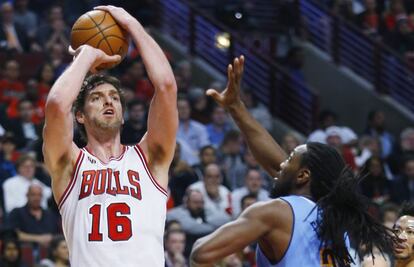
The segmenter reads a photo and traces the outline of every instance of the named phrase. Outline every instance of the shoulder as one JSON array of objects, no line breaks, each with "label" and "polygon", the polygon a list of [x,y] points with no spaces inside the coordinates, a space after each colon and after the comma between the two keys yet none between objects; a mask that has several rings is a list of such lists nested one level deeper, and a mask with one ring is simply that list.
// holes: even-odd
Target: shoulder
[{"label": "shoulder", "polygon": [[12,186],[19,183],[20,177],[18,176],[13,176],[11,177],[6,179],[3,184],[3,187],[7,187]]},{"label": "shoulder", "polygon": [[194,120],[191,120],[190,123],[190,127],[191,127],[196,130],[206,130],[206,126],[202,124],[201,123]]},{"label": "shoulder", "polygon": [[271,200],[268,201],[258,202],[252,205],[243,212],[241,216],[246,218],[259,219],[267,223],[274,225],[280,224],[280,223],[291,219],[293,216],[292,210],[289,204],[285,201],[279,198]]}]

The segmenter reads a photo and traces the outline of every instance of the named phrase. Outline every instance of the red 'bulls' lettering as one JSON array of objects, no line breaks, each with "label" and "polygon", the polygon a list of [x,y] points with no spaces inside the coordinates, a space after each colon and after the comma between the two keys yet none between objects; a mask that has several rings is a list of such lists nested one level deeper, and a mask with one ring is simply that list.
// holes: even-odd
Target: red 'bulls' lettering
[{"label": "red 'bulls' lettering", "polygon": [[[81,188],[79,196],[79,200],[89,196],[93,193],[93,195],[101,195],[105,193],[114,196],[120,194],[129,195],[141,201],[142,197],[139,173],[132,170],[128,170],[126,174],[129,179],[120,179],[120,171],[114,171],[108,168],[109,169],[95,170],[89,170],[83,171],[82,176],[82,181]],[[128,184],[121,184],[122,180],[123,182]]]},{"label": "red 'bulls' lettering", "polygon": [[94,170],[87,170],[82,173],[82,183],[79,199],[81,199],[90,195],[91,193],[92,187],[95,177],[96,171]]},{"label": "red 'bulls' lettering", "polygon": [[131,170],[130,169],[127,173],[128,177],[130,183],[136,187],[136,189],[131,188],[130,190],[131,192],[131,196],[132,196],[140,200],[141,200],[142,196],[141,195],[141,190],[139,182],[139,176],[138,172]]}]

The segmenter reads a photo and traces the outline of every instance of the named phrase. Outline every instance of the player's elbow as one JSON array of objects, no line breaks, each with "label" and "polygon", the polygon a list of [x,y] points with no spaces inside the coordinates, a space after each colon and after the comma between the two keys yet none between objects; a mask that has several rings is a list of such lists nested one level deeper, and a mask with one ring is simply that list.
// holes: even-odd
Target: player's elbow
[{"label": "player's elbow", "polygon": [[190,257],[191,262],[196,266],[198,265],[196,264],[204,264],[212,262],[213,259],[210,258],[208,253],[206,253],[205,249],[201,241],[202,240],[197,240],[193,246]]},{"label": "player's elbow", "polygon": [[162,83],[161,84],[160,88],[162,91],[166,91],[170,93],[177,93],[177,85],[175,80],[174,77],[165,77]]}]

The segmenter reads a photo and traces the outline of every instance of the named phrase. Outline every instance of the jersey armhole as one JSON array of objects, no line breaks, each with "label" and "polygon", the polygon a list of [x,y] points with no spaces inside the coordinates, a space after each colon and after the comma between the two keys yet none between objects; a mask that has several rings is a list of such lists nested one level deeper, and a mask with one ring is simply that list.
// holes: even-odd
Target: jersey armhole
[{"label": "jersey armhole", "polygon": [[84,153],[82,150],[79,150],[79,153],[75,164],[74,167],[70,182],[69,183],[66,188],[60,199],[58,203],[58,208],[59,210],[63,207],[62,206],[71,192],[75,184],[78,174],[80,166],[83,160],[85,154]]},{"label": "jersey armhole", "polygon": [[164,195],[168,198],[168,194],[166,189],[163,188],[153,176],[148,166],[148,164],[145,155],[142,150],[138,143],[134,147],[134,149],[138,155],[142,162],[145,170],[150,178],[151,181],[156,188]]},{"label": "jersey armhole", "polygon": [[290,202],[285,199],[281,197],[280,199],[287,203],[289,206],[291,210],[292,214],[292,229],[289,242],[287,247],[284,253],[281,258],[277,261],[276,260],[275,264],[279,264],[285,257],[287,253],[289,250],[290,246],[291,246],[294,235],[295,227],[295,213],[293,208]]}]

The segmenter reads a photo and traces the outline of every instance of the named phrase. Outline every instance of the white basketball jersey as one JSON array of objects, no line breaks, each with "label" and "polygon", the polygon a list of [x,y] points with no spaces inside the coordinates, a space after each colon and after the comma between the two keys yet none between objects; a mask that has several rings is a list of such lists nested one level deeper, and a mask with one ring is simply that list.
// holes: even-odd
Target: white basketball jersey
[{"label": "white basketball jersey", "polygon": [[105,164],[85,149],[81,150],[76,163],[73,176],[59,203],[59,207],[63,223],[63,228],[69,250],[71,266],[82,267],[114,267],[121,266],[164,267],[163,237],[166,211],[167,192],[154,180],[148,167],[142,150],[137,146],[126,146],[123,153],[117,158],[111,159],[109,163]]}]

